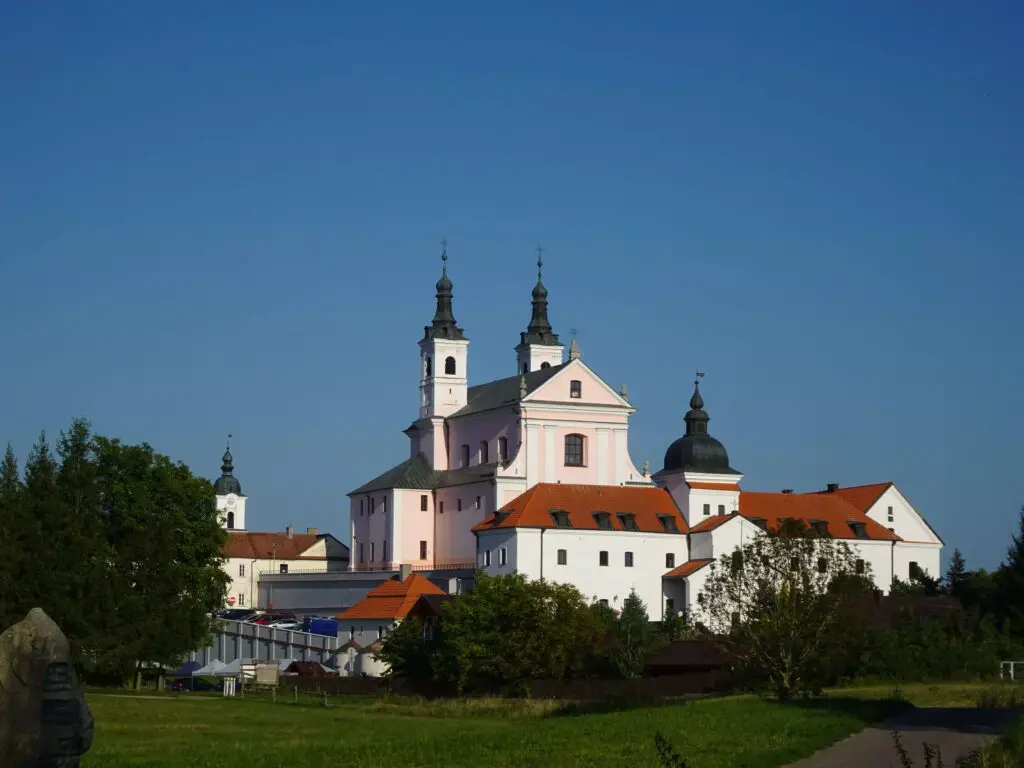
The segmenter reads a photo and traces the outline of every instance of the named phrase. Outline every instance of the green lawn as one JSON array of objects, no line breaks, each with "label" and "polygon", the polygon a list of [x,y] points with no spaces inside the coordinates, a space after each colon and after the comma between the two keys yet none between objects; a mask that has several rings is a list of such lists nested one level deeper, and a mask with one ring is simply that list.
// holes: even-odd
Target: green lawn
[{"label": "green lawn", "polygon": [[615,711],[567,714],[554,712],[542,703],[500,704],[489,712],[487,704],[430,706],[400,701],[333,699],[328,710],[308,698],[298,705],[261,699],[231,700],[193,695],[148,697],[89,694],[89,704],[97,721],[94,747],[83,761],[84,768],[162,766],[186,766],[190,768],[305,768],[309,766],[383,767],[470,766],[474,768],[588,766],[658,766],[653,739],[655,732],[662,732],[693,768],[739,767],[770,768],[806,756],[889,714],[899,705],[887,699],[832,698],[810,704],[783,704],[742,696]]}]

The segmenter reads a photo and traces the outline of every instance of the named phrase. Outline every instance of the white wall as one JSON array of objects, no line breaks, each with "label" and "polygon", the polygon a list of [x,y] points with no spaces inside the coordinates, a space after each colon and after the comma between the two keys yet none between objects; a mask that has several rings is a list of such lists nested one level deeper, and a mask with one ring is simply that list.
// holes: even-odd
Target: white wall
[{"label": "white wall", "polygon": [[227,523],[227,518],[228,512],[234,512],[233,526],[230,530],[246,530],[246,514],[245,510],[247,497],[237,495],[233,493],[225,495],[217,495],[215,498],[216,508],[219,512],[219,520],[222,527],[228,528]]},{"label": "white wall", "polygon": [[338,640],[343,643],[352,639],[362,647],[366,646],[380,639],[396,625],[395,621],[388,619],[368,619],[352,620],[338,619]]},{"label": "white wall", "polygon": [[941,545],[935,544],[904,542],[897,542],[893,555],[894,572],[896,576],[906,583],[910,577],[910,563],[914,562],[932,578],[939,578],[942,574],[940,568]]},{"label": "white wall", "polygon": [[[867,513],[869,517],[885,527],[890,529],[902,539],[908,542],[923,542],[933,544],[941,544],[939,539],[909,502],[895,486],[890,486],[879,498]],[[890,520],[890,509],[892,514],[892,520]],[[938,576],[937,572],[931,575]]]}]

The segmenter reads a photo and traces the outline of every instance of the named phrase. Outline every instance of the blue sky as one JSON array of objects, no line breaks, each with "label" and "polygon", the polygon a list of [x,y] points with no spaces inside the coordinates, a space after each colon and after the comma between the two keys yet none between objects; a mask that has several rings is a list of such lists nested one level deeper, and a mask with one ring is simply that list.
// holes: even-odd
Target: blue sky
[{"label": "blue sky", "polygon": [[680,433],[695,368],[701,368],[712,433],[724,441],[748,489],[771,490],[894,480],[972,567],[1000,561],[1024,499],[1021,210],[1024,199],[1024,51],[1018,43],[1024,11],[1017,2],[645,3],[321,3],[4,3],[0,42],[0,324],[3,329],[0,435],[24,456],[40,428],[54,434],[76,415],[88,416],[98,432],[150,444],[210,478],[217,476],[225,434],[233,432],[237,473],[249,497],[251,529],[315,526],[347,535],[345,492],[408,456],[402,429],[416,416],[418,340],[432,313],[440,239],[448,236],[457,318],[470,339],[470,379],[478,383],[514,373],[514,346],[527,322],[537,243],[545,245],[552,323],[565,336],[576,326],[584,360],[615,386],[625,382],[637,407],[629,439],[634,460],[659,466],[665,448]]}]

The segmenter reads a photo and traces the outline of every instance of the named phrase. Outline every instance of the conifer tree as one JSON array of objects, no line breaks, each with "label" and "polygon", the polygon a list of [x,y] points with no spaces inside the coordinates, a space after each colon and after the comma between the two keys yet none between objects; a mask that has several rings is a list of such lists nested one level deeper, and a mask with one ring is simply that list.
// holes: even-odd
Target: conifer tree
[{"label": "conifer tree", "polygon": [[616,635],[613,651],[613,662],[623,677],[636,678],[642,676],[644,665],[644,656],[651,638],[651,631],[646,606],[634,590],[624,601],[616,629]]},{"label": "conifer tree", "polygon": [[60,586],[62,579],[61,569],[64,565],[55,554],[54,538],[62,516],[56,482],[58,469],[45,434],[41,432],[26,461],[22,513],[21,539],[24,557],[18,575],[18,590],[21,606],[25,611],[40,606],[60,627],[64,620]]},{"label": "conifer tree", "polygon": [[968,575],[966,568],[965,561],[959,549],[954,549],[945,577],[946,587],[950,595],[958,598],[961,597]]},{"label": "conifer tree", "polygon": [[19,620],[17,591],[13,586],[19,583],[19,571],[23,560],[22,553],[21,531],[24,525],[21,509],[23,488],[16,458],[12,446],[8,443],[3,461],[0,467],[0,631]]},{"label": "conifer tree", "polygon": [[1018,532],[1012,538],[1005,562],[1001,565],[996,575],[999,599],[998,603],[1015,632],[1024,633],[1024,507],[1022,507],[1018,521]]}]

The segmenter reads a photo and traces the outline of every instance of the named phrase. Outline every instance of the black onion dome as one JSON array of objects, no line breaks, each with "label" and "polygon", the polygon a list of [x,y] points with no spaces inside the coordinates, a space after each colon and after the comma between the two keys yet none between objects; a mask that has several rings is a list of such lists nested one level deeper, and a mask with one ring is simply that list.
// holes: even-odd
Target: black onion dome
[{"label": "black onion dome", "polygon": [[237,495],[242,495],[242,490],[239,480],[233,476],[233,457],[228,448],[223,456],[222,461],[222,475],[215,481],[214,486],[217,495],[225,495],[233,493]]},{"label": "black onion dome", "polygon": [[688,471],[715,474],[740,474],[730,466],[727,450],[721,442],[708,434],[707,426],[710,418],[704,409],[704,402],[699,390],[699,383],[695,381],[695,389],[690,401],[690,410],[684,418],[686,425],[686,433],[671,444],[665,454],[663,471]]}]

